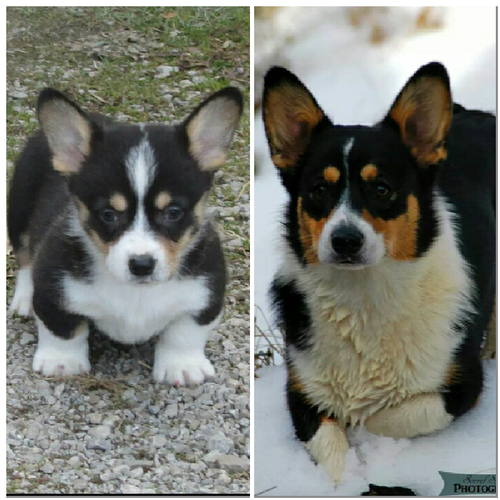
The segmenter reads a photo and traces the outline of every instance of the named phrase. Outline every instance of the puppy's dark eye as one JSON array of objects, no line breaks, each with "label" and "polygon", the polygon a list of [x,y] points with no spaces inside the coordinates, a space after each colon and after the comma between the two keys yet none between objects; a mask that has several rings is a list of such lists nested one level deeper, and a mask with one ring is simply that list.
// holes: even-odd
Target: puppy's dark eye
[{"label": "puppy's dark eye", "polygon": [[380,197],[387,197],[390,193],[390,189],[387,185],[383,184],[377,184],[375,188],[376,190],[377,195]]},{"label": "puppy's dark eye", "polygon": [[108,208],[100,210],[99,215],[99,216],[104,223],[108,224],[112,224],[118,221],[118,215],[116,211],[112,209]]},{"label": "puppy's dark eye", "polygon": [[164,214],[166,220],[171,221],[177,221],[181,219],[183,215],[183,210],[179,207],[175,205],[170,205],[165,209]]},{"label": "puppy's dark eye", "polygon": [[324,182],[320,182],[314,185],[313,185],[310,191],[310,197],[316,200],[319,200],[325,197],[328,191],[327,187]]}]

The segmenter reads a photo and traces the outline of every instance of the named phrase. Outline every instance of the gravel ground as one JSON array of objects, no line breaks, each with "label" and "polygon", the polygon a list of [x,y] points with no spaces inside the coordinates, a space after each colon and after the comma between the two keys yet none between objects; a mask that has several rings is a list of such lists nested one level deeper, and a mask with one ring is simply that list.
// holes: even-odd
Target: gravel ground
[{"label": "gravel ground", "polygon": [[[249,493],[250,412],[249,407],[249,137],[247,113],[235,140],[227,166],[217,174],[210,209],[222,235],[231,278],[223,323],[208,342],[206,352],[216,369],[216,380],[197,387],[177,388],[154,383],[151,375],[154,341],[130,347],[118,344],[95,331],[90,336],[91,375],[64,379],[46,378],[34,373],[31,366],[36,344],[36,329],[33,320],[16,317],[7,318],[7,493],[78,493],[82,494],[131,493]],[[248,103],[248,9],[137,9],[125,8],[47,9],[9,8],[7,14],[8,66],[7,70],[8,118],[8,173],[27,135],[37,127],[33,109],[40,89],[49,84],[68,92],[85,108],[132,121],[172,121],[186,115],[204,96],[230,83],[243,89]],[[7,255],[8,296],[10,301],[15,267],[11,253]]]}]

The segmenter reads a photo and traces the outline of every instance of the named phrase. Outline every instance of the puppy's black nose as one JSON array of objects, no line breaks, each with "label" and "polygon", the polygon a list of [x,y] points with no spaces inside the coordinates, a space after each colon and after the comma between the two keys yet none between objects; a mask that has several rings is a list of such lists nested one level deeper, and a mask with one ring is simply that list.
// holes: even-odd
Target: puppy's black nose
[{"label": "puppy's black nose", "polygon": [[356,255],[362,247],[364,240],[364,236],[355,226],[349,225],[342,225],[333,231],[331,240],[333,249],[338,255],[346,257],[351,257]]},{"label": "puppy's black nose", "polygon": [[153,257],[147,254],[142,255],[137,255],[130,258],[129,263],[129,268],[131,273],[136,276],[142,276],[140,277],[151,275],[154,269],[156,261]]}]

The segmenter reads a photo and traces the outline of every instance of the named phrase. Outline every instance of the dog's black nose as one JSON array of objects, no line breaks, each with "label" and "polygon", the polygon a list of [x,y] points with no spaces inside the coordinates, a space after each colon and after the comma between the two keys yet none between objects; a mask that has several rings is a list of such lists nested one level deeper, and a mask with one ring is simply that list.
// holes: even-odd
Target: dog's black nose
[{"label": "dog's black nose", "polygon": [[130,258],[129,263],[129,268],[131,273],[136,276],[147,276],[153,273],[156,262],[154,258],[147,254],[142,255],[137,255]]},{"label": "dog's black nose", "polygon": [[342,225],[333,231],[332,238],[331,240],[333,249],[338,255],[346,257],[351,257],[357,254],[363,245],[364,239],[363,235],[355,226],[349,225]]}]

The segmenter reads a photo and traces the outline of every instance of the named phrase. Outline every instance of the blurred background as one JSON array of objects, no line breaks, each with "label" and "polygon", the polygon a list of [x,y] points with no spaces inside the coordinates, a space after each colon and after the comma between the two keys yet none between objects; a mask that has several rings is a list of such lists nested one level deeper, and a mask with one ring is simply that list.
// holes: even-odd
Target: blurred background
[{"label": "blurred background", "polygon": [[254,213],[255,227],[254,258],[256,337],[255,350],[256,366],[282,363],[282,341],[280,333],[274,329],[266,291],[279,264],[282,207],[287,198],[270,159],[260,111],[263,80],[266,71],[273,65],[283,66],[295,73],[311,91],[320,105],[334,122],[342,124],[372,124],[383,117],[407,79],[422,65],[432,61],[440,61],[446,66],[450,75],[454,101],[468,107],[496,112],[496,9],[492,7],[334,7],[330,8],[298,7],[256,7],[255,14],[255,168]]}]

